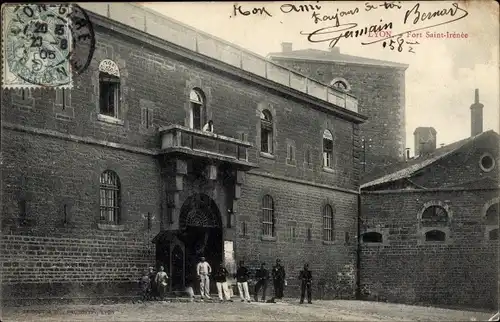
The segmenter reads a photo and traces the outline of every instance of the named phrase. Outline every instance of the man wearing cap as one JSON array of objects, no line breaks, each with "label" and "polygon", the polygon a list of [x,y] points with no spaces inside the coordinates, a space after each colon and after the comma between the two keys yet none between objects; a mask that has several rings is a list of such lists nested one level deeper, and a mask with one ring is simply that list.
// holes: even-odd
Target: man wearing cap
[{"label": "man wearing cap", "polygon": [[266,263],[261,263],[261,268],[257,270],[255,276],[257,280],[257,282],[255,286],[254,298],[255,302],[258,302],[258,294],[260,290],[261,286],[263,288],[262,301],[266,302],[265,301],[267,286],[268,281],[269,277],[269,273],[267,269],[265,267]]},{"label": "man wearing cap", "polygon": [[205,257],[200,257],[200,261],[197,265],[197,273],[198,277],[200,280],[200,289],[201,299],[211,299],[210,294],[210,280],[209,276],[211,273],[211,266],[205,261]]},{"label": "man wearing cap", "polygon": [[285,282],[285,276],[286,278],[285,270],[281,263],[280,259],[276,259],[276,264],[273,268],[272,273],[274,287],[275,297],[277,299],[282,299],[283,297],[283,290]]}]

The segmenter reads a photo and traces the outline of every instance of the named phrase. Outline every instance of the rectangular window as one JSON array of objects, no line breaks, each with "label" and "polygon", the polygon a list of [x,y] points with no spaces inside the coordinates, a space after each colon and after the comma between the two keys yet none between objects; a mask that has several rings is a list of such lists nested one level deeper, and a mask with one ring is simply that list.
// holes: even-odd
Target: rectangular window
[{"label": "rectangular window", "polygon": [[144,128],[148,129],[149,128],[153,127],[153,123],[154,111],[152,108],[148,107],[143,107],[141,110],[141,122]]},{"label": "rectangular window", "polygon": [[55,92],[55,104],[63,109],[64,109],[71,106],[71,94],[70,90],[66,89],[62,88],[64,89],[56,89]]},{"label": "rectangular window", "polygon": [[307,241],[311,241],[312,239],[312,224],[306,224],[306,239]]},{"label": "rectangular window", "polygon": [[261,151],[268,153],[271,153],[272,149],[271,146],[271,132],[266,129],[262,129],[261,134]]},{"label": "rectangular window", "polygon": [[19,222],[20,226],[28,226],[29,222],[28,223],[27,209],[26,200],[21,200],[18,202],[19,210]]},{"label": "rectangular window", "polygon": [[296,239],[296,227],[297,223],[295,221],[291,221],[287,223],[286,228],[286,240],[292,242],[294,242]]},{"label": "rectangular window", "polygon": [[295,159],[295,150],[293,145],[292,144],[288,144],[287,151],[287,162],[291,164],[294,163]]},{"label": "rectangular window", "polygon": [[263,211],[263,221],[262,219],[263,227],[263,235],[269,237],[274,237],[275,235],[275,222],[273,205],[273,201],[269,196],[265,196],[264,199],[262,211]]},{"label": "rectangular window", "polygon": [[247,236],[248,232],[247,226],[247,222],[244,222],[244,221],[240,223],[240,234],[243,236]]},{"label": "rectangular window", "polygon": [[333,145],[333,141],[327,139],[323,139],[323,148],[324,146],[323,155],[324,168],[325,167],[331,168],[332,166],[332,161]]},{"label": "rectangular window", "polygon": [[305,162],[307,165],[311,165],[312,163],[311,151],[310,148],[307,148],[305,151]]},{"label": "rectangular window", "polygon": [[100,73],[99,79],[100,85],[99,91],[100,99],[100,114],[116,118],[119,118],[119,103],[120,93],[119,80],[118,78],[104,73]]},{"label": "rectangular window", "polygon": [[192,125],[193,129],[196,129],[201,130],[202,128],[202,115],[201,106],[198,104],[192,103]]}]

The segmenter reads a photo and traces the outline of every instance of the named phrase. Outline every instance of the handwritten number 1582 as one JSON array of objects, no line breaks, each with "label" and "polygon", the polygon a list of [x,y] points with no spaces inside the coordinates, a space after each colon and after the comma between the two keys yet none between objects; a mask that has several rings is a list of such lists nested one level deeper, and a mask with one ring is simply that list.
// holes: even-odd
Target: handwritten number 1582
[{"label": "handwritten number 1582", "polygon": [[[391,50],[395,50],[396,48],[397,46],[397,51],[400,52],[404,51],[403,50],[403,44],[405,44],[405,40],[400,36],[395,41],[391,38],[388,44],[385,40],[382,45],[384,49],[385,48],[387,47],[390,48]],[[409,46],[408,52],[415,53],[412,46]]]}]

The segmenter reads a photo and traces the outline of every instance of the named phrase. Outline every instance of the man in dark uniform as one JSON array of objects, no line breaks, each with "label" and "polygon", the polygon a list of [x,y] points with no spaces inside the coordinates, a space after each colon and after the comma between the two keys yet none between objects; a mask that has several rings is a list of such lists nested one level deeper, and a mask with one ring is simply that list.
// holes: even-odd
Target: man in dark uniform
[{"label": "man in dark uniform", "polygon": [[154,300],[157,296],[158,292],[157,291],[157,286],[155,282],[156,274],[154,267],[150,266],[149,269],[148,275],[150,280],[150,287],[148,291],[148,296],[150,300]]},{"label": "man in dark uniform", "polygon": [[261,287],[263,288],[262,301],[266,302],[265,301],[267,287],[267,283],[269,278],[269,273],[267,269],[265,267],[265,263],[261,263],[261,268],[257,270],[255,276],[257,280],[257,282],[255,286],[255,292],[254,299],[257,303],[258,301],[258,294]]},{"label": "man in dark uniform", "polygon": [[303,304],[306,290],[307,288],[307,293],[308,303],[312,305],[311,290],[312,274],[310,270],[308,268],[308,264],[304,264],[304,268],[301,272],[300,270],[299,278],[301,281],[301,295],[300,304]]},{"label": "man in dark uniform", "polygon": [[276,264],[273,268],[272,273],[274,287],[275,297],[277,299],[282,299],[283,297],[283,290],[286,276],[284,267],[281,264],[281,263],[280,259],[276,259]]}]

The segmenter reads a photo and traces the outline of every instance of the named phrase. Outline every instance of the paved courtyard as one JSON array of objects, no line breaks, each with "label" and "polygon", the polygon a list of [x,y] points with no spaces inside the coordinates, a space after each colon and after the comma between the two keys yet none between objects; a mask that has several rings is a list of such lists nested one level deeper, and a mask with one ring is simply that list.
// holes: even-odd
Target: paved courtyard
[{"label": "paved courtyard", "polygon": [[304,305],[299,305],[296,300],[286,300],[280,303],[271,304],[263,303],[242,303],[238,301],[232,303],[174,302],[157,302],[102,305],[59,305],[4,308],[1,321],[7,322],[14,321],[159,321],[306,321],[441,321],[486,321],[493,314],[478,312],[474,312],[373,302],[336,300],[332,301],[317,301],[312,304]]}]

